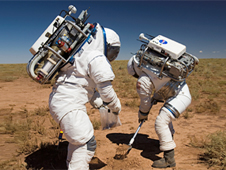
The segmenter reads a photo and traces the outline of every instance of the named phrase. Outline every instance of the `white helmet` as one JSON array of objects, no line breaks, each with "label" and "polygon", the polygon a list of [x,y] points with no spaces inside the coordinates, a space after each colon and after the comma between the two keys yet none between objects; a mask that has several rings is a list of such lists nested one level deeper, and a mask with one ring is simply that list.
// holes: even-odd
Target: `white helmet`
[{"label": "white helmet", "polygon": [[117,33],[111,29],[107,28],[104,28],[104,29],[106,33],[106,37],[107,47],[106,56],[110,62],[116,59],[120,50],[121,42],[120,44],[120,39]]}]

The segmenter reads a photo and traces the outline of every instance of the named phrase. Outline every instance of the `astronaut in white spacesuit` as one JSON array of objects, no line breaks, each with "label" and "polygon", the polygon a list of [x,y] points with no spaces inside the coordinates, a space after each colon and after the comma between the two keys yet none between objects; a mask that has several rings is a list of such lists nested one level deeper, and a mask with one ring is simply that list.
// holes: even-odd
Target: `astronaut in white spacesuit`
[{"label": "astronaut in white spacesuit", "polygon": [[98,23],[96,26],[96,35],[83,45],[80,51],[74,55],[74,64],[63,68],[59,73],[49,98],[49,104],[50,112],[55,121],[60,124],[60,126],[63,131],[65,136],[69,143],[67,159],[67,165],[69,170],[81,170],[89,169],[89,163],[94,155],[96,147],[96,141],[94,135],[94,130],[91,122],[87,114],[86,108],[85,104],[90,101],[94,93],[94,89],[97,89],[105,105],[115,114],[119,114],[121,107],[120,101],[117,96],[112,86],[111,82],[115,77],[110,64],[118,55],[120,48],[120,40],[118,35],[113,30],[101,27]]},{"label": "astronaut in white spacesuit", "polygon": [[[152,105],[160,101],[164,103],[155,121],[155,130],[159,138],[160,146],[160,150],[164,152],[164,158],[154,161],[152,166],[156,168],[164,168],[177,166],[174,157],[174,149],[176,145],[173,139],[174,132],[172,121],[176,120],[185,110],[189,106],[191,102],[191,96],[187,85],[185,79],[181,81],[177,81],[171,77],[167,77],[167,73],[163,76],[159,77],[161,70],[162,72],[161,66],[158,70],[158,57],[163,57],[162,55],[150,49],[147,44],[145,51],[146,56],[153,57],[146,60],[143,57],[143,64],[138,54],[133,56],[128,62],[127,69],[129,74],[137,78],[138,78],[136,88],[140,98],[140,104],[139,108],[138,115],[139,122],[148,119],[148,115],[151,109]],[[194,65],[198,64],[198,60],[195,56],[191,56],[195,58],[191,60]],[[146,64],[151,60],[152,64]]]}]

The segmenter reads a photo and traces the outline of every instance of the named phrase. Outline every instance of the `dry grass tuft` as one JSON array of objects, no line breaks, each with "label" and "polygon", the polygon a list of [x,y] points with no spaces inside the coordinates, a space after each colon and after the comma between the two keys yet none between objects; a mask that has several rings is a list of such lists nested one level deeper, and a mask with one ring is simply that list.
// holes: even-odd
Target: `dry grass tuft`
[{"label": "dry grass tuft", "polygon": [[197,104],[195,109],[197,114],[198,113],[208,112],[215,115],[218,114],[221,108],[221,107],[218,102],[215,101],[211,99],[211,100],[204,101],[204,102],[199,104],[198,106]]},{"label": "dry grass tuft", "polygon": [[93,125],[94,130],[99,130],[101,126],[101,121],[96,119],[92,120],[91,121]]},{"label": "dry grass tuft", "polygon": [[202,152],[204,153],[200,154],[200,160],[201,160],[208,164],[209,167],[213,167],[216,169],[222,170],[226,168],[226,131],[217,131],[217,132],[207,135],[205,139],[200,139],[202,140],[195,138],[196,137],[191,138],[191,146],[195,147],[200,148],[204,151]]}]

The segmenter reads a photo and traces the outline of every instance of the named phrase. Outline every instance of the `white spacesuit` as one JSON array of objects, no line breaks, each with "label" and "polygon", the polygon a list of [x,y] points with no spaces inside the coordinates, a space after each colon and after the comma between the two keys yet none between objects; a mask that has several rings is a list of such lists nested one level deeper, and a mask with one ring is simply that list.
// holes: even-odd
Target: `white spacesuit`
[{"label": "white spacesuit", "polygon": [[101,26],[97,23],[96,28],[96,33],[94,37],[91,37],[89,41],[84,44],[79,52],[75,54],[73,65],[68,64],[59,72],[58,77],[49,98],[49,104],[50,112],[55,121],[60,124],[65,136],[69,142],[67,160],[67,165],[69,170],[82,170],[89,169],[89,163],[95,152],[96,147],[96,143],[94,135],[94,130],[91,122],[87,114],[85,104],[90,101],[94,93],[94,89],[96,88],[105,104],[113,113],[118,114],[121,109],[121,104],[111,84],[111,82],[115,76],[113,72],[109,61],[113,61],[118,55],[120,47],[120,40],[118,35],[112,30]]},{"label": "white spacesuit", "polygon": [[[153,50],[149,48],[149,43],[141,55],[139,55],[139,52],[130,59],[127,66],[128,73],[134,77],[138,78],[136,88],[140,98],[140,104],[138,114],[139,121],[143,120],[147,120],[149,112],[152,106],[153,102],[155,103],[160,101],[165,103],[160,110],[159,114],[156,119],[155,124],[155,129],[160,141],[160,150],[164,152],[164,158],[161,159],[154,162],[152,166],[157,168],[161,168],[172,167],[176,165],[174,158],[174,149],[176,145],[173,138],[174,131],[172,121],[177,119],[180,115],[190,105],[191,101],[191,96],[187,85],[184,78],[182,81],[177,81],[170,76],[167,76],[167,73],[160,77],[162,70],[157,61],[161,61],[162,60],[157,60],[160,55],[161,58],[161,54],[157,53]],[[195,60],[192,59],[193,64],[198,64],[198,60],[195,56]],[[148,57],[145,59],[140,57]],[[174,73],[172,70],[169,72]]]}]

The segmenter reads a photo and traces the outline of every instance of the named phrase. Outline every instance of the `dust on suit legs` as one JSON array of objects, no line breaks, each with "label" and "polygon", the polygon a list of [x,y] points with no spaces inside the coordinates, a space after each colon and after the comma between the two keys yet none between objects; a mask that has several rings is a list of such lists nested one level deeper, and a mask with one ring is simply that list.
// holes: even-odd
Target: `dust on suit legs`
[{"label": "dust on suit legs", "polygon": [[61,121],[60,124],[65,136],[69,142],[68,149],[67,162],[68,170],[88,170],[89,168],[89,163],[94,155],[96,147],[96,142],[95,140],[93,127],[88,116],[86,112],[82,110],[73,110],[65,115]]},{"label": "dust on suit legs", "polygon": [[159,114],[156,119],[155,124],[155,129],[157,134],[159,138],[160,144],[160,150],[163,151],[167,151],[175,148],[177,146],[176,145],[172,137],[172,133],[169,127],[171,126],[173,120],[175,120],[179,117],[181,113],[185,111],[186,108],[190,105],[191,101],[191,96],[187,85],[186,83],[181,86],[177,95],[168,99],[164,105],[161,109]]}]

